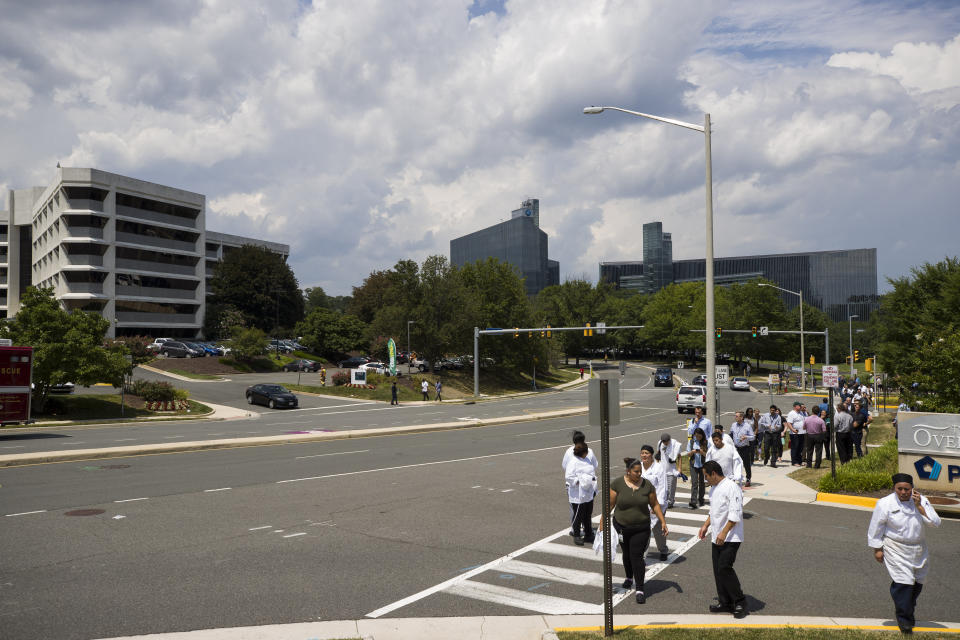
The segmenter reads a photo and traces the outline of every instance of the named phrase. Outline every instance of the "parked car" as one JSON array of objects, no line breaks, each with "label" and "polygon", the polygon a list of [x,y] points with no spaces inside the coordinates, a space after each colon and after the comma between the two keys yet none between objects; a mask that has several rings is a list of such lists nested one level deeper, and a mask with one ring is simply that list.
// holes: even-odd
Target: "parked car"
[{"label": "parked car", "polygon": [[735,377],[730,380],[729,387],[732,390],[750,391],[749,381],[746,377]]},{"label": "parked car", "polygon": [[272,352],[289,353],[293,352],[293,348],[287,345],[282,341],[274,340],[269,340],[268,351]]},{"label": "parked car", "polygon": [[219,356],[223,355],[223,351],[211,344],[203,342],[196,342],[195,345],[200,348],[204,351],[204,355],[209,356]]},{"label": "parked car", "polygon": [[172,338],[156,338],[154,341],[146,346],[146,349],[150,351],[159,351],[162,344],[172,340]]},{"label": "parked car", "polygon": [[668,367],[659,367],[655,370],[654,379],[654,386],[673,386],[673,378],[672,369]]},{"label": "parked car", "polygon": [[207,350],[200,344],[193,342],[183,342],[186,346],[191,352],[191,357],[204,357],[208,355]]},{"label": "parked car", "polygon": [[376,373],[382,375],[388,375],[389,369],[383,362],[368,362],[358,366],[357,369],[372,373]]},{"label": "parked car", "polygon": [[182,342],[170,340],[163,343],[160,347],[159,351],[160,355],[166,357],[181,358],[194,357],[195,351]]},{"label": "parked car", "polygon": [[282,370],[285,371],[305,371],[316,372],[321,369],[321,364],[311,360],[303,359],[298,359],[283,365]]},{"label": "parked car", "polygon": [[258,384],[247,388],[245,394],[248,404],[264,404],[272,409],[284,407],[287,408],[294,408],[298,406],[298,400],[296,396],[284,387],[280,385],[270,384]]},{"label": "parked car", "polygon": [[61,393],[68,394],[73,392],[75,387],[74,383],[70,382],[59,384],[49,386],[49,392],[54,393]]},{"label": "parked car", "polygon": [[696,407],[706,408],[706,390],[704,386],[681,386],[677,393],[676,399],[677,411],[681,414],[687,411],[693,412]]},{"label": "parked car", "polygon": [[698,386],[707,386],[707,380],[706,375],[700,374],[693,378],[691,385]]},{"label": "parked car", "polygon": [[338,367],[341,368],[350,369],[359,367],[361,365],[366,364],[369,360],[364,357],[357,356],[349,358],[338,363]]}]

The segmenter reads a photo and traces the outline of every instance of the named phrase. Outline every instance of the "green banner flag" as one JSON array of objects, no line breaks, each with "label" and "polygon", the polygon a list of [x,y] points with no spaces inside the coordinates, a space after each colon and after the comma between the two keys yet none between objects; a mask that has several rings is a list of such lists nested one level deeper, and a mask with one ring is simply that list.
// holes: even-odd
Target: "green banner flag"
[{"label": "green banner flag", "polygon": [[389,371],[391,376],[396,376],[396,345],[394,340],[390,338],[387,346],[389,361]]}]

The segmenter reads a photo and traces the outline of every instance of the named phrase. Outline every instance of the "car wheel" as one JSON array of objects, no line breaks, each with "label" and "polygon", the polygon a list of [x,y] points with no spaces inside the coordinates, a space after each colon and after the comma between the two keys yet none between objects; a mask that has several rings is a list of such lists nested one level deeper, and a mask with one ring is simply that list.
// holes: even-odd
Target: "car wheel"
[{"label": "car wheel", "polygon": [[247,404],[254,404],[254,399],[252,395],[250,394],[246,395]]},{"label": "car wheel", "polygon": [[685,411],[681,408],[677,408],[678,414],[683,414],[684,412]]},{"label": "car wheel", "polygon": [[268,403],[268,407],[271,409],[275,409],[275,404],[274,400],[271,399]]},{"label": "car wheel", "polygon": [[422,373],[426,372],[426,367],[422,364],[418,366],[418,369],[421,374]]}]

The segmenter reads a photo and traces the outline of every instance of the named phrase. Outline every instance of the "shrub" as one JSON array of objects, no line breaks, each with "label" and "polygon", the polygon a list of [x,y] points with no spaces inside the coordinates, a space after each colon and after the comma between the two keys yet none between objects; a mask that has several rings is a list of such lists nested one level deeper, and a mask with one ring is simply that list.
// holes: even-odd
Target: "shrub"
[{"label": "shrub", "polygon": [[153,381],[138,379],[132,383],[129,389],[131,393],[141,398],[147,402],[158,402],[177,400],[185,400],[189,397],[189,393],[183,389],[176,389],[169,382],[161,381]]},{"label": "shrub", "polygon": [[842,491],[850,491],[859,493],[884,490],[892,488],[892,482],[891,475],[897,472],[898,466],[897,440],[892,440],[872,450],[862,458],[855,459],[837,469],[837,475],[835,480],[830,473],[822,477],[819,483],[819,491],[828,493]]},{"label": "shrub", "polygon": [[350,383],[350,374],[343,372],[337,372],[331,377],[334,386],[340,386],[345,385]]}]

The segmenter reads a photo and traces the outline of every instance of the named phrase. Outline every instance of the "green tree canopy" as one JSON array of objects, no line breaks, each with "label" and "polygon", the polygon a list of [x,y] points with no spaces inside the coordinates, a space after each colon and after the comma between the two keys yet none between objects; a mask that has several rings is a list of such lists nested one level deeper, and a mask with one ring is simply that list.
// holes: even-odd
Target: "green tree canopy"
[{"label": "green tree canopy", "polygon": [[[216,265],[211,283],[212,300],[208,308],[205,326],[216,326],[220,320],[219,316],[228,306],[242,313],[246,326],[256,327],[266,332],[272,332],[279,327],[291,328],[304,317],[304,299],[295,276],[283,257],[264,248],[251,245],[247,245],[226,254],[221,262]],[[217,315],[211,319],[211,314]]]},{"label": "green tree canopy", "polygon": [[15,318],[5,321],[0,329],[0,336],[11,339],[15,346],[33,346],[33,403],[37,411],[44,411],[50,386],[70,382],[84,386],[106,381],[118,387],[129,367],[124,357],[126,350],[121,344],[116,348],[107,348],[102,344],[110,323],[99,314],[77,311],[70,313],[62,309],[54,297],[53,289],[28,287],[21,298],[21,306]]},{"label": "green tree canopy", "polygon": [[337,312],[324,308],[316,308],[304,320],[297,324],[295,330],[298,336],[302,336],[302,342],[310,351],[331,359],[354,350],[362,350],[368,345],[365,336],[366,325],[354,316]]}]

